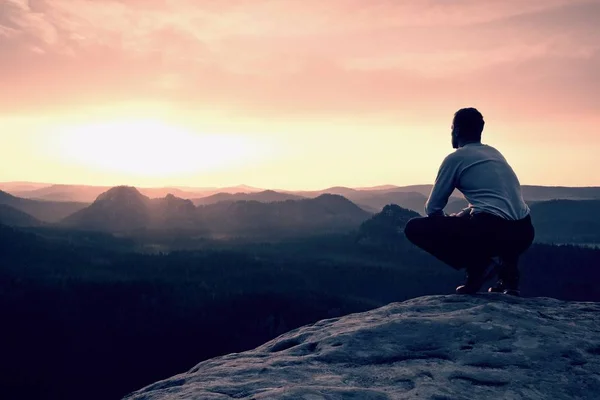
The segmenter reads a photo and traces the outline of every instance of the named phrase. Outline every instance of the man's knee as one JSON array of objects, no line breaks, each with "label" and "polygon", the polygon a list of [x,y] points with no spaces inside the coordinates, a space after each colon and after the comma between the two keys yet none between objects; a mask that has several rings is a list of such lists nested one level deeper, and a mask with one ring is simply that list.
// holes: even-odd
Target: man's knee
[{"label": "man's knee", "polygon": [[418,217],[412,219],[408,221],[405,227],[404,232],[407,239],[413,243],[419,242],[419,238],[423,236],[423,220],[426,218]]}]

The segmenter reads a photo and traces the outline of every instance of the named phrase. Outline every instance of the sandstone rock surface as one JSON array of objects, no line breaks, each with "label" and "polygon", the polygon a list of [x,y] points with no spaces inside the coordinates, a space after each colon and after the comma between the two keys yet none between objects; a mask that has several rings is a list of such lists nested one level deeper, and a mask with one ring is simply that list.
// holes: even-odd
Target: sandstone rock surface
[{"label": "sandstone rock surface", "polygon": [[501,295],[483,294],[474,296],[430,296],[393,304],[367,312],[319,322],[292,331],[251,351],[228,355],[203,362],[190,371],[151,385],[128,396],[128,400],[239,399],[292,399],[309,400],[362,399],[366,400],[407,399],[455,400],[466,399],[600,399],[600,304],[564,302],[548,298],[522,299]]}]

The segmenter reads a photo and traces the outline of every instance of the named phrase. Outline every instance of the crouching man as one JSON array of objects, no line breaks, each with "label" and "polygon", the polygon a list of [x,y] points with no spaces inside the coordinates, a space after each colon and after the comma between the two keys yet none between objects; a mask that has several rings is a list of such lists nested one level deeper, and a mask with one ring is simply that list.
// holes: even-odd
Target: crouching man
[{"label": "crouching man", "polygon": [[[480,143],[485,121],[480,112],[473,108],[466,108],[455,112],[451,135],[454,152],[444,158],[425,208],[427,217],[411,219],[405,227],[406,237],[414,244],[456,269],[466,269],[466,282],[455,289],[458,294],[472,294],[478,292],[485,281],[497,275],[499,280],[489,291],[519,296],[519,274],[518,263],[519,257],[532,243],[535,235],[527,204],[523,200],[520,183],[514,171],[500,152],[491,146]],[[469,204],[467,208],[456,214],[446,216],[443,211],[451,194],[456,189],[463,193]]]}]

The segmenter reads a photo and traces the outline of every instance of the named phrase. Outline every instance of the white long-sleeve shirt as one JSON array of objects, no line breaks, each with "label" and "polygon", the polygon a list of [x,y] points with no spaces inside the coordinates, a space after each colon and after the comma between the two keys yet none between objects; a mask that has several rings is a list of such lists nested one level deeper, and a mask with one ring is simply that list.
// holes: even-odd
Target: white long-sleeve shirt
[{"label": "white long-sleeve shirt", "polygon": [[518,220],[526,217],[530,211],[522,196],[520,183],[514,171],[500,152],[491,146],[479,143],[470,143],[456,150],[445,158],[440,168],[434,185],[425,207],[426,215],[432,215],[441,214],[452,192],[457,189],[465,196],[473,213],[486,212],[510,220]]}]

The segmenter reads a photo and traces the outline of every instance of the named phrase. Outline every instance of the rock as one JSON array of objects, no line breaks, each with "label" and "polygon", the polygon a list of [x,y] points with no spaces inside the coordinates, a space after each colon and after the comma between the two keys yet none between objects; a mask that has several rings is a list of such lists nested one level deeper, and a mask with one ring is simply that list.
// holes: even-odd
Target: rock
[{"label": "rock", "polygon": [[565,302],[547,298],[525,299],[489,294],[472,296],[431,296],[393,304],[371,311],[323,321],[291,331],[254,350],[225,356],[202,362],[190,371],[149,386],[126,397],[131,400],[230,399],[296,399],[307,400],[352,399],[378,400],[389,399],[600,399],[600,304]]}]

